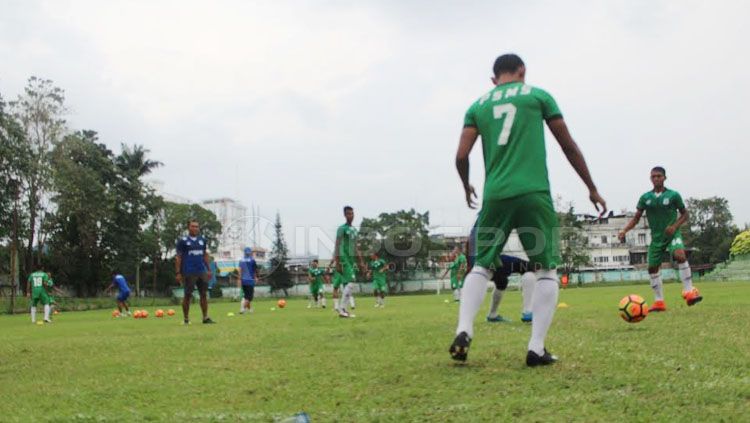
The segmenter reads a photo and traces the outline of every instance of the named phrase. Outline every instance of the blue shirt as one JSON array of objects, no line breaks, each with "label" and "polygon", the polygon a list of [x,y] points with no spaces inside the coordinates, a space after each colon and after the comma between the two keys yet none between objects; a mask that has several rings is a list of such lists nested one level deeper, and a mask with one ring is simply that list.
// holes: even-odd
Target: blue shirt
[{"label": "blue shirt", "polygon": [[113,281],[114,284],[117,285],[118,289],[121,293],[126,292],[130,292],[130,290],[127,283],[125,278],[122,275],[118,274],[114,276]]},{"label": "blue shirt", "polygon": [[179,239],[176,245],[177,254],[182,258],[181,271],[184,274],[203,274],[208,272],[204,262],[204,258],[207,248],[207,241],[201,236],[195,237],[195,238],[187,236]]},{"label": "blue shirt", "polygon": [[255,284],[256,261],[251,257],[246,257],[239,260],[239,265],[241,276],[242,285],[249,286],[254,286]]}]

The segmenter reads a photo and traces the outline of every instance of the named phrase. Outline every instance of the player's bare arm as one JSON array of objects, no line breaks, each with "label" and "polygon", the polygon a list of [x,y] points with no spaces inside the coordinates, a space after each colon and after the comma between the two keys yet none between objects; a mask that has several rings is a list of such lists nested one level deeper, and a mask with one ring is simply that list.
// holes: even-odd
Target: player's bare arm
[{"label": "player's bare arm", "polygon": [[181,267],[182,262],[182,258],[179,252],[178,253],[175,258],[175,266],[176,282],[181,285],[182,283]]},{"label": "player's bare arm", "polygon": [[548,127],[555,137],[569,162],[580,177],[589,190],[589,196],[590,200],[594,205],[597,211],[600,211],[600,216],[607,212],[606,201],[599,194],[590,174],[589,170],[582,153],[577,144],[572,137],[563,118],[559,117],[547,121]]},{"label": "player's bare arm", "polygon": [[337,235],[334,251],[332,266],[335,272],[336,271],[341,272],[342,270],[340,266],[339,254],[340,248],[340,236]]},{"label": "player's bare arm", "polygon": [[464,188],[466,202],[469,208],[476,209],[476,202],[477,196],[474,188],[469,182],[469,156],[477,139],[479,134],[477,128],[473,127],[464,127],[461,133],[458,150],[456,156],[456,167]]},{"label": "player's bare arm", "polygon": [[637,225],[641,218],[643,214],[644,209],[637,209],[637,210],[634,216],[622,230],[618,233],[618,237],[621,242],[625,242],[626,233],[633,229]]},{"label": "player's bare arm", "polygon": [[212,273],[210,263],[210,257],[208,253],[209,252],[205,252],[203,257],[205,266],[206,266],[207,271],[207,275],[208,279],[211,279],[212,277]]},{"label": "player's bare arm", "polygon": [[673,225],[668,226],[665,230],[665,234],[669,236],[673,236],[676,231],[680,227],[689,220],[689,212],[685,207],[679,210],[680,215]]}]

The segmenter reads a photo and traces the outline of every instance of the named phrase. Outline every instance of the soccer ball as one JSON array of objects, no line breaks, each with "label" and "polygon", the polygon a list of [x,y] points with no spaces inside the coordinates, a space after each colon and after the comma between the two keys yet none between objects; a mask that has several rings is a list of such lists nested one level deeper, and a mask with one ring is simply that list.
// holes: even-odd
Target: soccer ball
[{"label": "soccer ball", "polygon": [[167,315],[169,316],[173,316],[175,313],[176,312],[172,309],[170,309],[167,311]]},{"label": "soccer ball", "polygon": [[286,300],[284,299],[280,299],[279,301],[278,299],[277,306],[280,308],[284,308],[286,305]]},{"label": "soccer ball", "polygon": [[619,303],[619,313],[623,320],[630,323],[637,323],[644,319],[648,314],[648,305],[643,298],[635,294],[631,294],[621,299]]},{"label": "soccer ball", "polygon": [[142,317],[141,315],[141,311],[139,310],[137,310],[133,312],[133,317],[136,319],[138,319]]},{"label": "soccer ball", "polygon": [[149,315],[148,311],[144,310],[141,310],[141,318],[147,318]]},{"label": "soccer ball", "polygon": [[162,318],[164,315],[164,311],[161,309],[157,309],[155,313],[155,317],[160,318]]},{"label": "soccer ball", "polygon": [[112,316],[113,318],[120,317],[120,313],[121,314],[118,310],[114,310],[112,313]]}]

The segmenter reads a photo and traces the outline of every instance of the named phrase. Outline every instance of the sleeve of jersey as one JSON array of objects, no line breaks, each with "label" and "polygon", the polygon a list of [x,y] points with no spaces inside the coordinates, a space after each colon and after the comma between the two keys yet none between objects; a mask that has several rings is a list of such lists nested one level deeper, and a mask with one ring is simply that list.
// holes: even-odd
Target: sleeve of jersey
[{"label": "sleeve of jersey", "polygon": [[539,90],[542,107],[543,118],[546,120],[549,120],[562,117],[562,114],[555,100],[550,94],[543,90]]},{"label": "sleeve of jersey", "polygon": [[467,111],[464,118],[464,123],[463,128],[472,127],[476,128],[477,126],[475,114],[475,109],[476,103],[473,103]]},{"label": "sleeve of jersey", "polygon": [[641,196],[638,201],[636,208],[640,210],[643,210],[647,207],[645,207],[645,203],[644,196]]},{"label": "sleeve of jersey", "polygon": [[683,200],[680,194],[676,192],[675,205],[678,210],[681,210],[685,208],[685,205]]}]

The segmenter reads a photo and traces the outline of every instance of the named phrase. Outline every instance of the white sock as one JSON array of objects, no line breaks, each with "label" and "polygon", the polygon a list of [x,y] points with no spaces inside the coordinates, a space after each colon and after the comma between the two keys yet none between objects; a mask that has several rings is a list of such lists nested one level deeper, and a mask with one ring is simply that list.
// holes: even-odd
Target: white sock
[{"label": "white sock", "polygon": [[532,313],[532,303],[535,285],[537,280],[536,275],[532,272],[527,272],[522,275],[521,279],[522,299],[523,304],[522,309],[522,313]]},{"label": "white sock", "polygon": [[490,271],[480,266],[474,266],[470,273],[466,277],[462,291],[460,306],[458,325],[456,331],[457,335],[465,331],[470,337],[473,337],[473,322],[487,292],[487,283],[491,276]]},{"label": "white sock", "polygon": [[345,312],[346,312],[346,304],[347,304],[351,303],[352,295],[352,284],[350,283],[345,286],[343,291],[343,295],[340,302],[341,310]]},{"label": "white sock", "polygon": [[458,288],[453,290],[454,300],[460,300],[460,291]]},{"label": "white sock", "polygon": [[32,323],[35,323],[36,321],[36,312],[37,310],[35,306],[32,306],[31,309],[31,319]]},{"label": "white sock", "polygon": [[[354,308],[355,308],[355,301],[353,295],[353,290],[354,289],[350,290],[350,294],[349,301],[351,307]],[[348,284],[347,286],[349,286]]]},{"label": "white sock", "polygon": [[556,270],[543,270],[536,272],[537,280],[532,303],[532,310],[533,316],[531,337],[528,345],[528,349],[540,355],[544,354],[545,339],[556,309],[559,290]]},{"label": "white sock", "polygon": [[339,298],[334,298],[333,300],[334,304],[334,308],[335,310],[339,310]]},{"label": "white sock", "polygon": [[240,302],[240,313],[243,313],[246,309],[244,297]]},{"label": "white sock", "polygon": [[500,290],[495,287],[493,293],[491,305],[488,317],[493,318],[497,316],[497,310],[503,297],[504,290]]},{"label": "white sock", "polygon": [[678,269],[680,278],[683,284],[683,291],[690,291],[693,289],[692,280],[692,276],[690,267],[688,262],[686,261],[683,263],[678,264]]},{"label": "white sock", "polygon": [[50,320],[50,306],[49,304],[45,304],[44,307],[44,320]]},{"label": "white sock", "polygon": [[650,284],[654,292],[656,302],[657,301],[662,301],[664,297],[663,294],[663,286],[660,272],[653,274],[649,274],[650,280]]},{"label": "white sock", "polygon": [[325,296],[321,295],[320,298],[320,302],[321,306],[325,307],[326,305],[326,301]]}]

